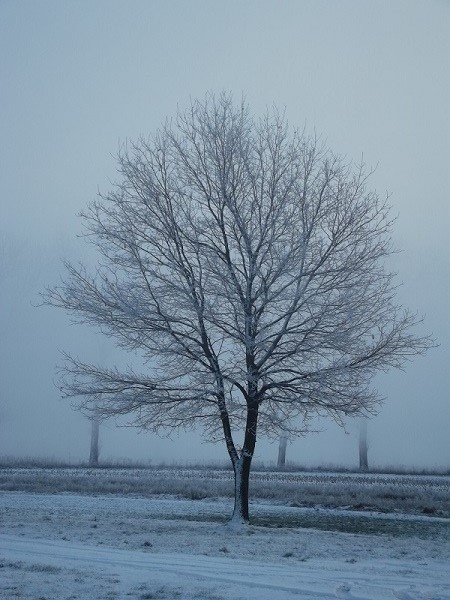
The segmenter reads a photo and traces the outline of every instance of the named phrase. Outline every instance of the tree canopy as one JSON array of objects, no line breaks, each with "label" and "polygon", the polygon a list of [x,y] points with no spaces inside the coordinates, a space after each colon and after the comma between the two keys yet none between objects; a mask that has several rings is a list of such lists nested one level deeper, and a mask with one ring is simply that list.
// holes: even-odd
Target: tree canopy
[{"label": "tree canopy", "polygon": [[[100,258],[96,272],[67,264],[67,279],[49,292],[46,300],[71,312],[80,321],[98,326],[126,350],[139,351],[145,370],[123,372],[69,358],[60,384],[65,396],[80,396],[82,406],[93,406],[104,415],[127,414],[134,425],[151,430],[201,424],[212,438],[224,437],[238,479],[246,487],[258,429],[269,436],[300,429],[310,414],[325,413],[335,418],[374,410],[380,398],[369,383],[377,371],[401,366],[406,359],[425,350],[430,342],[412,332],[417,318],[396,303],[394,275],[388,269],[386,260],[393,251],[390,237],[391,221],[387,199],[367,188],[369,174],[363,165],[350,165],[314,137],[290,128],[283,114],[274,109],[259,119],[253,118],[245,101],[235,104],[228,93],[196,101],[151,137],[124,145],[118,156],[119,179],[111,191],[95,200],[83,215],[88,239],[98,248]],[[235,432],[242,433],[242,442],[236,444]],[[241,509],[240,516],[247,521],[249,512]]]}]

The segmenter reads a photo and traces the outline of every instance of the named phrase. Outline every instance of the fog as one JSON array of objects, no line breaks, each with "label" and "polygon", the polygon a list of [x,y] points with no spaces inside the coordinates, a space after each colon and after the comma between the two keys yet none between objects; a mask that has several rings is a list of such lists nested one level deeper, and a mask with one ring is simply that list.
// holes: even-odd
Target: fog
[{"label": "fog", "polygon": [[[33,457],[86,460],[89,454],[90,423],[61,398],[54,384],[60,349],[108,364],[123,360],[116,349],[90,329],[73,325],[61,310],[38,306],[44,287],[57,283],[63,272],[61,258],[93,260],[83,241],[77,238],[82,226],[77,213],[115,178],[115,155],[120,142],[153,132],[165,118],[209,90],[230,90],[239,98],[243,93],[255,114],[274,104],[284,108],[291,124],[317,131],[335,152],[377,167],[371,185],[381,193],[390,192],[393,215],[398,215],[393,234],[395,245],[403,251],[393,258],[402,285],[398,293],[402,303],[425,318],[422,332],[432,332],[439,345],[407,365],[404,371],[379,375],[374,383],[386,399],[378,415],[368,423],[369,464],[448,468],[450,460],[450,404],[449,235],[450,81],[448,63],[450,52],[450,3],[445,1],[359,0],[226,1],[126,1],[98,0],[93,2],[0,0],[0,178],[0,456]],[[200,432],[180,433],[169,440],[108,423],[101,427],[101,459],[141,459],[160,463],[227,460],[224,444],[207,444]],[[314,424],[321,431],[289,443],[287,459],[307,465],[358,465],[357,423],[349,420],[345,431],[323,419]],[[267,462],[276,461],[277,444],[259,439],[255,459]]]}]

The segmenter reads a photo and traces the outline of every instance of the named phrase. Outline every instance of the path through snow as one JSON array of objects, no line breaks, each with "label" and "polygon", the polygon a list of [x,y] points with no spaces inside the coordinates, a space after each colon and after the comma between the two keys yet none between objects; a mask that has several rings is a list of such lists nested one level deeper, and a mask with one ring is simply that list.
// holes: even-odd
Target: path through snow
[{"label": "path through snow", "polygon": [[[12,535],[0,535],[0,555],[5,569],[8,565],[19,564],[41,565],[45,573],[54,568],[60,576],[60,569],[75,569],[93,577],[103,577],[110,587],[109,598],[131,598],[135,589],[137,598],[192,598],[213,599],[286,600],[292,598],[362,600],[450,600],[450,585],[447,566],[442,562],[434,560],[432,564],[413,564],[409,561],[362,561],[355,564],[344,564],[339,561],[322,560],[310,561],[304,565],[287,565],[262,563],[255,561],[182,554],[154,554],[110,548],[100,548],[84,544],[54,540],[40,540]],[[41,596],[11,596],[5,598],[21,597],[36,598]]]},{"label": "path through snow", "polygon": [[[219,600],[288,600],[299,599],[388,600],[450,600],[450,529],[446,520],[396,515],[365,515],[363,519],[374,526],[364,528],[365,534],[294,527],[268,527],[252,526],[236,533],[217,519],[219,515],[230,514],[229,501],[203,501],[66,494],[32,494],[20,492],[1,492],[0,500],[0,600]],[[295,511],[322,519],[347,520],[353,517],[340,511],[319,511],[253,504],[253,514],[276,516],[284,521]],[[381,528],[380,523],[385,521],[393,525],[403,523],[402,527]]]}]

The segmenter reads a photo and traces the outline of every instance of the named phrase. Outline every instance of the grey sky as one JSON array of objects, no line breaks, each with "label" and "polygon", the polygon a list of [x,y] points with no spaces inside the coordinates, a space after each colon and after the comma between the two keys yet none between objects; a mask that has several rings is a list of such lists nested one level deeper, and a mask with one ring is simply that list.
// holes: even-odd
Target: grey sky
[{"label": "grey sky", "polygon": [[[82,417],[60,400],[53,383],[59,348],[72,349],[82,355],[113,360],[116,353],[89,331],[77,329],[57,309],[34,308],[39,290],[57,280],[62,271],[59,258],[87,255],[76,236],[82,224],[76,215],[115,175],[114,155],[120,141],[154,131],[165,118],[209,90],[231,90],[238,98],[243,92],[256,114],[272,103],[285,108],[291,123],[320,133],[337,153],[378,166],[371,183],[382,193],[389,190],[394,213],[399,215],[394,231],[395,244],[404,251],[394,259],[404,285],[398,292],[404,304],[426,316],[426,329],[433,332],[441,346],[400,372],[380,376],[376,382],[388,398],[379,416],[369,424],[370,456],[375,462],[448,466],[450,458],[450,400],[450,327],[448,313],[450,278],[448,173],[450,156],[450,75],[450,2],[443,0],[341,0],[251,1],[127,1],[0,0],[0,174],[1,178],[0,213],[0,454],[84,457],[87,453],[89,429]],[[224,447],[202,447],[193,435],[170,442],[110,427],[103,435],[103,455],[177,459],[226,457]],[[287,458],[311,462],[356,462],[355,424],[349,423],[347,436],[332,426],[328,434],[312,435],[291,445]],[[261,442],[256,452],[260,459],[274,459],[276,450]]]}]

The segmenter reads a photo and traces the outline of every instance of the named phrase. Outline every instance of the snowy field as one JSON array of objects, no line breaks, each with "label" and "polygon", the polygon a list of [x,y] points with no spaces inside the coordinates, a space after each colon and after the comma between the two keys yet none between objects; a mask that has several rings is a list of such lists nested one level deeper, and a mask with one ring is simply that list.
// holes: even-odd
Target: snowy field
[{"label": "snowy field", "polygon": [[[395,512],[450,517],[450,476],[374,474],[323,472],[281,472],[252,470],[251,479],[251,498],[300,507],[344,508],[365,511]],[[68,492],[98,494],[116,494],[146,497],[164,494],[190,499],[233,497],[233,475],[230,470],[203,468],[44,468],[0,468],[0,491],[23,491],[45,493]]]},{"label": "snowy field", "polygon": [[[251,512],[255,524],[240,531],[231,530],[225,522],[233,506],[230,498],[185,499],[168,496],[140,497],[134,493],[41,493],[26,491],[1,491],[0,496],[0,599],[64,600],[179,599],[219,600],[350,599],[371,600],[450,600],[450,520],[435,513],[411,514],[397,506],[397,512],[302,506],[283,504],[278,497],[271,501],[258,499],[251,504]],[[436,478],[436,495],[438,486],[446,486],[446,479]],[[426,492],[416,485],[420,498]],[[2,472],[3,482],[11,476]]]}]

